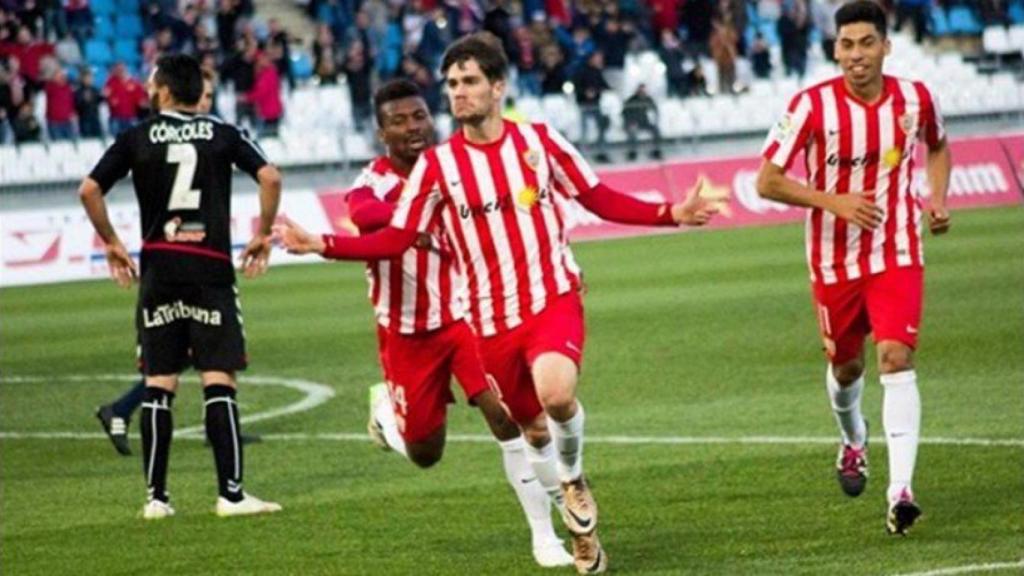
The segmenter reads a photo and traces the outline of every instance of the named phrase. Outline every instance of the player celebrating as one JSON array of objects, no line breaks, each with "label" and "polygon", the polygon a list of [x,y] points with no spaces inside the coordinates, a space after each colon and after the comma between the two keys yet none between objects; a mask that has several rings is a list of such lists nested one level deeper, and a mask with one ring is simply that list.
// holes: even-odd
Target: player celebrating
[{"label": "player celebrating", "polygon": [[[575,395],[584,342],[583,311],[579,294],[580,276],[567,241],[564,215],[555,198],[574,199],[598,215],[622,223],[669,226],[705,224],[715,211],[693,188],[685,201],[674,205],[643,203],[602,185],[587,162],[560,134],[543,124],[517,124],[501,119],[501,103],[506,87],[507,60],[496,39],[484,33],[462,37],[448,48],[442,62],[451,108],[462,128],[446,143],[423,153],[413,169],[389,228],[364,238],[315,237],[291,225],[280,226],[276,232],[289,250],[300,253],[315,252],[337,259],[377,259],[402,253],[420,234],[440,225],[468,282],[471,323],[481,339],[485,368],[497,381],[504,402],[528,438],[529,455],[539,479],[548,486],[561,482],[565,498],[564,519],[572,534],[576,568],[579,573],[604,572],[608,562],[597,536],[597,508],[582,471],[584,412]],[[548,473],[550,461],[556,460],[556,477]]]},{"label": "player celebrating", "polygon": [[[573,560],[553,530],[550,498],[537,480],[526,455],[526,445],[517,426],[510,421],[497,395],[487,381],[474,335],[464,318],[460,278],[451,252],[433,230],[396,258],[371,262],[367,266],[371,297],[377,321],[380,358],[387,384],[371,387],[370,434],[379,445],[399,452],[421,467],[430,467],[441,459],[446,439],[446,405],[454,399],[448,385],[455,374],[468,399],[479,407],[501,447],[507,479],[517,495],[531,527],[534,559],[543,567],[572,565]],[[374,98],[379,138],[388,150],[365,168],[347,195],[352,221],[365,234],[388,225],[409,173],[422,151],[434,144],[434,128],[430,112],[416,85],[406,80],[395,80],[381,86]]]},{"label": "player celebrating", "polygon": [[[834,16],[838,33],[835,54],[843,75],[797,93],[785,115],[767,138],[757,187],[762,197],[809,208],[806,244],[816,310],[829,362],[825,384],[842,437],[836,464],[839,482],[846,495],[857,496],[864,490],[868,476],[867,427],[859,406],[864,380],[864,340],[869,332],[874,334],[883,394],[883,422],[888,443],[889,473],[887,529],[890,534],[905,534],[921,513],[911,487],[919,436],[920,402],[913,360],[921,317],[923,278],[923,254],[920,228],[921,208],[911,187],[917,139],[928,144],[927,173],[932,194],[928,225],[934,235],[946,232],[951,224],[945,203],[951,164],[942,121],[935,99],[924,85],[882,74],[883,61],[890,50],[884,11],[873,1],[861,0],[843,5]],[[800,150],[804,150],[809,179],[805,185],[785,175]]]},{"label": "player celebrating", "polygon": [[110,223],[103,195],[130,170],[140,204],[143,238],[137,324],[146,384],[141,413],[144,468],[149,496],[141,515],[148,520],[174,515],[166,489],[166,475],[173,428],[171,410],[180,372],[190,363],[199,371],[204,388],[206,433],[214,452],[219,492],[215,510],[220,517],[275,512],[282,507],[247,494],[242,490],[243,464],[234,373],[246,367],[242,322],[230,253],[230,208],[231,170],[233,163],[260,182],[260,228],[242,252],[242,265],[248,277],[265,272],[270,251],[269,234],[280,198],[280,174],[245,134],[215,118],[195,113],[204,86],[198,61],[187,55],[161,56],[148,83],[149,94],[159,114],[119,136],[80,187],[80,198],[97,233],[105,242],[108,265],[116,282],[127,288],[138,275],[135,265]]},{"label": "player celebrating", "polygon": [[[127,435],[127,431],[131,415],[139,406],[142,402],[145,394],[145,378],[141,377],[136,384],[114,402],[99,407],[95,414],[101,425],[117,452],[124,456],[129,456],[131,452]],[[214,89],[214,75],[203,69],[203,91],[195,110],[202,114],[208,114],[213,107]],[[243,444],[259,442],[260,436],[252,434],[242,434],[241,438]]]}]

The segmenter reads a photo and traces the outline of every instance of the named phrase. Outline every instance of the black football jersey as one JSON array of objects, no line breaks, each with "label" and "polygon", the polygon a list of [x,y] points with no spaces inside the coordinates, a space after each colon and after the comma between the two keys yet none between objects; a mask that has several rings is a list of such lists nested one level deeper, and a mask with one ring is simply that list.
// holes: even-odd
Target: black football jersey
[{"label": "black football jersey", "polygon": [[229,283],[234,281],[234,270],[231,260],[231,214],[230,201],[233,165],[255,178],[258,171],[269,162],[256,142],[242,130],[213,116],[172,111],[164,111],[119,135],[100,160],[89,176],[101,186],[104,194],[130,171],[140,209],[143,240],[141,263],[143,275],[150,269],[164,281],[187,283]]}]

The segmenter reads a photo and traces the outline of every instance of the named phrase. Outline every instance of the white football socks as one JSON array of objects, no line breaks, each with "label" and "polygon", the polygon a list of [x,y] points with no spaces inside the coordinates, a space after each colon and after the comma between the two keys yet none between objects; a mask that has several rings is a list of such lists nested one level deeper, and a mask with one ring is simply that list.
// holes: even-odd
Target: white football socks
[{"label": "white football socks", "polygon": [[577,413],[566,422],[559,422],[548,416],[547,418],[550,432],[557,452],[556,457],[557,469],[559,478],[563,483],[575,480],[581,476],[582,472],[583,433],[585,416],[582,404],[577,403]]},{"label": "white football socks", "polygon": [[407,457],[407,453],[405,442],[398,429],[397,421],[391,403],[381,401],[374,406],[374,417],[380,425],[386,442],[391,449],[400,454]]},{"label": "white football socks", "polygon": [[883,409],[883,423],[887,439],[890,481],[887,495],[890,502],[897,501],[904,489],[910,491],[918,447],[921,410],[920,398],[914,369],[901,372],[881,375],[880,380],[884,390]]},{"label": "white football socks", "polygon": [[557,470],[554,442],[548,442],[545,446],[538,448],[526,443],[525,454],[540,484],[560,512],[564,510],[564,499]]},{"label": "white football socks", "polygon": [[854,383],[842,388],[834,376],[831,364],[826,369],[826,387],[835,418],[842,435],[843,442],[858,448],[863,447],[866,441],[866,428],[861,409],[861,395],[864,385],[863,373]]},{"label": "white football socks", "polygon": [[527,457],[526,443],[521,436],[510,440],[498,442],[501,447],[506,478],[513,489],[525,514],[531,529],[533,547],[537,547],[557,540],[552,523],[549,497]]}]

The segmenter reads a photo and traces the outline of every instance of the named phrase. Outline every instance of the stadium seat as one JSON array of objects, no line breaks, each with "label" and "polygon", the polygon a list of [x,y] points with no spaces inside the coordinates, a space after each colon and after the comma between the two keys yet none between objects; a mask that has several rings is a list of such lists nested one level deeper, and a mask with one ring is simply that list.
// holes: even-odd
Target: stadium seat
[{"label": "stadium seat", "polygon": [[117,9],[120,14],[139,14],[139,0],[116,0]]},{"label": "stadium seat", "polygon": [[951,32],[949,22],[945,11],[939,7],[933,7],[931,11],[931,21],[930,25],[931,33],[936,36],[948,36]]},{"label": "stadium seat", "polygon": [[283,143],[279,138],[273,137],[263,137],[258,140],[259,146],[267,157],[269,161],[279,166],[289,165],[291,163],[285,147]]},{"label": "stadium seat", "polygon": [[120,38],[115,41],[114,50],[115,59],[126,63],[131,67],[137,66],[141,61],[141,56],[137,41],[133,39]]},{"label": "stadium seat", "polygon": [[83,139],[78,142],[77,147],[78,154],[84,164],[90,167],[94,165],[100,158],[104,152],[104,145],[102,141],[98,139]]},{"label": "stadium seat", "polygon": [[1010,28],[1008,32],[1008,42],[1011,47],[1018,51],[1024,51],[1024,24],[1019,24]]},{"label": "stadium seat", "polygon": [[115,27],[118,38],[123,39],[136,39],[143,36],[143,28],[141,19],[137,15],[131,14],[122,14],[117,17]]},{"label": "stadium seat", "polygon": [[94,17],[93,38],[108,40],[116,38],[116,34],[113,22],[111,16],[101,14]]},{"label": "stadium seat", "polygon": [[113,62],[114,58],[109,42],[105,40],[95,39],[91,39],[85,42],[85,58],[88,63],[93,66],[99,67],[104,69]]},{"label": "stadium seat", "polygon": [[303,51],[291,51],[290,64],[292,73],[297,80],[305,80],[311,77],[313,73],[313,64],[309,54]]},{"label": "stadium seat", "polygon": [[1014,24],[1024,24],[1024,1],[1015,0],[1008,6],[1008,14],[1010,21]]},{"label": "stadium seat", "polygon": [[1000,55],[1008,53],[1013,51],[1010,41],[1007,29],[1001,26],[989,26],[983,30],[982,40],[984,51],[990,54]]},{"label": "stadium seat", "polygon": [[970,35],[976,35],[982,33],[982,27],[981,23],[967,6],[952,6],[949,15],[949,23],[950,31],[955,34]]},{"label": "stadium seat", "polygon": [[116,14],[117,10],[114,0],[91,0],[89,3],[89,7],[93,14],[102,15],[111,15]]}]

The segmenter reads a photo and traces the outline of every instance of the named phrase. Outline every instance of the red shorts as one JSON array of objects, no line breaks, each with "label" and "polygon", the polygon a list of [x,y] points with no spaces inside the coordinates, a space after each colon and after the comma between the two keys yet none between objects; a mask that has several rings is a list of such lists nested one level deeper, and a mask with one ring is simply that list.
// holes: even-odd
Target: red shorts
[{"label": "red shorts", "polygon": [[502,400],[514,421],[521,425],[529,424],[543,411],[537,395],[531,372],[531,366],[537,357],[546,352],[555,352],[571,358],[579,368],[581,364],[585,337],[583,307],[578,293],[571,292],[559,297],[538,315],[509,331],[482,339],[480,345],[486,370],[496,380]]},{"label": "red shorts", "polygon": [[899,267],[855,280],[829,285],[813,283],[813,291],[817,315],[826,353],[833,364],[841,364],[861,356],[865,336],[872,332],[875,342],[890,340],[898,341],[912,348],[916,348],[922,310],[923,284],[923,269],[916,267]]},{"label": "red shorts", "polygon": [[404,335],[378,327],[378,338],[383,368],[400,433],[407,443],[423,441],[445,423],[447,404],[455,402],[449,385],[454,374],[469,401],[491,387],[483,368],[474,333],[466,322],[460,321],[430,333],[415,335]]}]

